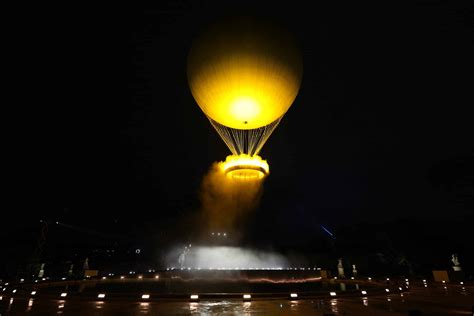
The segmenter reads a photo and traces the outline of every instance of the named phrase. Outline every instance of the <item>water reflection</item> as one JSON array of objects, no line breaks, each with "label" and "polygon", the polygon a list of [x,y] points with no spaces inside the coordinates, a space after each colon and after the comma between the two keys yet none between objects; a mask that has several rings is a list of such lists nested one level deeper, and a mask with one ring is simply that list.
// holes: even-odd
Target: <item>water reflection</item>
[{"label": "water reflection", "polygon": [[337,314],[338,312],[337,299],[331,299],[330,301],[331,307],[331,311],[332,313],[336,313]]},{"label": "water reflection", "polygon": [[366,306],[368,306],[368,298],[366,297],[364,297],[362,301],[363,301],[363,305]]},{"label": "water reflection", "polygon": [[189,302],[189,309],[191,313],[198,312],[199,303],[195,302],[191,302],[190,304]]},{"label": "water reflection", "polygon": [[242,315],[249,316],[250,316],[252,311],[251,308],[251,302],[244,302],[243,305],[243,310],[244,314]]},{"label": "water reflection", "polygon": [[30,298],[28,302],[27,308],[26,310],[27,312],[31,311],[33,305],[34,299]]},{"label": "water reflection", "polygon": [[63,310],[65,306],[65,300],[59,300],[58,303],[58,307],[57,314],[63,314]]},{"label": "water reflection", "polygon": [[95,303],[95,308],[98,309],[102,309],[104,304],[104,301],[98,301],[96,302]]}]

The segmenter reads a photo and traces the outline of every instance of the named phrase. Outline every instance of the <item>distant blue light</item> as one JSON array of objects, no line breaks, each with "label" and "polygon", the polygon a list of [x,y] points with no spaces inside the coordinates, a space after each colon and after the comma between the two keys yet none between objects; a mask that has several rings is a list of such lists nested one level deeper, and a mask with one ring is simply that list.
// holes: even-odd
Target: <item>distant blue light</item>
[{"label": "distant blue light", "polygon": [[332,237],[335,238],[333,234],[327,229],[322,225],[319,226]]}]

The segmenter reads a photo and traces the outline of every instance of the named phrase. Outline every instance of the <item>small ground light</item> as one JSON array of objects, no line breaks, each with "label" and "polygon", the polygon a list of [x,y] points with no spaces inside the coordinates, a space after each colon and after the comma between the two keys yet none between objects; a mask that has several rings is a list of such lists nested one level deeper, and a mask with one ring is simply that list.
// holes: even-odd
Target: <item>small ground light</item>
[{"label": "small ground light", "polygon": [[366,295],[368,293],[364,290],[362,291],[361,292],[362,295]]},{"label": "small ground light", "polygon": [[121,275],[120,279],[124,279],[126,277],[122,276]]},{"label": "small ground light", "polygon": [[291,293],[290,296],[292,298],[298,298],[298,294],[296,293]]},{"label": "small ground light", "polygon": [[385,290],[386,292],[390,292],[390,291],[387,287]]},{"label": "small ground light", "polygon": [[24,281],[23,277],[21,280],[20,278],[20,282],[24,282]]},{"label": "small ground light", "polygon": [[140,275],[139,277],[138,275],[138,279],[142,279],[144,277]]},{"label": "small ground light", "polygon": [[31,294],[32,295],[36,295],[36,291],[32,291]]},{"label": "small ground light", "polygon": [[100,293],[99,295],[98,293],[98,298],[105,298],[105,294],[104,293]]},{"label": "small ground light", "polygon": [[199,295],[190,295],[190,299],[193,300],[198,300],[199,299]]},{"label": "small ground light", "polygon": [[144,294],[140,297],[143,299],[149,299],[150,297],[150,295],[148,294]]},{"label": "small ground light", "polygon": [[107,278],[105,276],[101,278],[104,280]]},{"label": "small ground light", "polygon": [[12,293],[16,293],[17,291],[15,288],[12,292]]},{"label": "small ground light", "polygon": [[68,294],[64,292],[59,295],[62,297],[66,297],[67,295]]},{"label": "small ground light", "polygon": [[62,277],[61,280],[66,280],[66,278],[64,277]]},{"label": "small ground light", "polygon": [[409,279],[405,279],[406,282],[409,282]]},{"label": "small ground light", "polygon": [[370,277],[368,277],[368,280],[371,281],[373,279]]},{"label": "small ground light", "polygon": [[460,282],[460,285],[463,285],[464,283],[465,282]]},{"label": "small ground light", "polygon": [[354,280],[354,277],[351,277],[351,280]]},{"label": "small ground light", "polygon": [[330,296],[336,296],[336,292],[330,292]]},{"label": "small ground light", "polygon": [[249,294],[244,294],[243,297],[244,300],[250,300],[251,299],[251,295]]},{"label": "small ground light", "polygon": [[385,279],[388,281],[391,279],[387,278]]},{"label": "small ground light", "polygon": [[445,281],[444,279],[442,282],[443,284],[447,282]]},{"label": "small ground light", "polygon": [[159,275],[155,275],[155,279],[159,279]]},{"label": "small ground light", "polygon": [[399,290],[402,291],[402,289],[403,288],[399,287]]}]

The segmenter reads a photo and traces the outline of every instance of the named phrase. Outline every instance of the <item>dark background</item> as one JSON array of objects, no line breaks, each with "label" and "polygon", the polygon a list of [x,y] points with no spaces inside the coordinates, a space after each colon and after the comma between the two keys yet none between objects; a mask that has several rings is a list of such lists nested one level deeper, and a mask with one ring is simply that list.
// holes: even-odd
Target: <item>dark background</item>
[{"label": "dark background", "polygon": [[[368,258],[384,256],[395,263],[404,258],[421,268],[449,268],[451,254],[457,252],[465,269],[474,264],[471,230],[474,206],[474,131],[472,114],[474,77],[474,16],[471,2],[422,1],[409,4],[331,5],[241,1],[168,1],[153,9],[122,7],[36,7],[21,13],[14,27],[18,31],[14,68],[20,122],[10,138],[19,155],[12,188],[14,202],[4,204],[1,237],[4,242],[0,276],[14,274],[17,268],[37,259],[43,262],[76,261],[110,249],[123,254],[120,260],[129,262],[135,248],[142,248],[142,257],[133,256],[133,261],[157,262],[170,244],[188,241],[193,231],[192,219],[199,210],[198,189],[203,176],[214,161],[223,160],[229,152],[191,96],[186,77],[186,58],[193,39],[205,25],[227,14],[250,13],[277,19],[296,35],[303,53],[304,71],[301,89],[294,103],[260,154],[270,162],[271,174],[266,181],[261,205],[246,226],[244,244],[312,257],[322,256],[335,267],[337,256]],[[40,218],[50,222],[41,259],[31,257],[41,228]],[[337,235],[335,240],[322,231],[321,224]]]}]

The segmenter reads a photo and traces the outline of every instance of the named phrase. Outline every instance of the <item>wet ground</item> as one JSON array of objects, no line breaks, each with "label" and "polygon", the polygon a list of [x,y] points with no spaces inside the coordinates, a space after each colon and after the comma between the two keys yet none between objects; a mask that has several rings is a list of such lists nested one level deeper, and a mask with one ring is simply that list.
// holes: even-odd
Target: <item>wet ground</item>
[{"label": "wet ground", "polygon": [[[427,288],[421,287],[413,287],[408,293],[362,297],[349,297],[329,299],[309,299],[293,301],[280,299],[245,302],[241,300],[204,300],[199,302],[171,301],[138,302],[128,301],[91,301],[75,299],[24,299],[16,298],[12,301],[4,297],[0,305],[2,309],[1,316],[12,315],[93,315],[115,316],[120,315],[381,315],[428,315],[432,316],[459,315],[473,315],[474,295],[474,287],[470,286],[448,285],[447,287],[434,285]],[[422,314],[415,314],[416,309]]]}]

